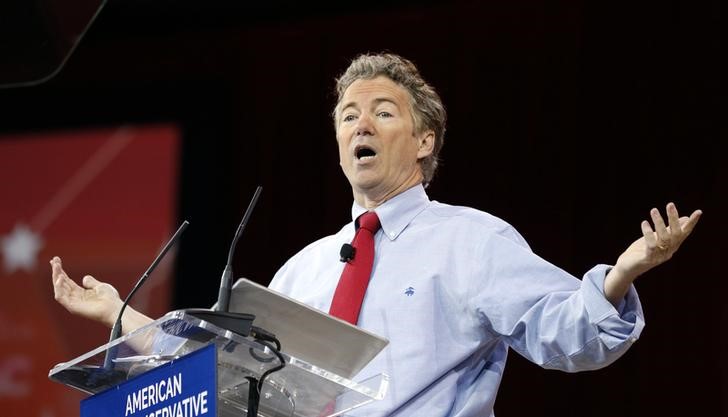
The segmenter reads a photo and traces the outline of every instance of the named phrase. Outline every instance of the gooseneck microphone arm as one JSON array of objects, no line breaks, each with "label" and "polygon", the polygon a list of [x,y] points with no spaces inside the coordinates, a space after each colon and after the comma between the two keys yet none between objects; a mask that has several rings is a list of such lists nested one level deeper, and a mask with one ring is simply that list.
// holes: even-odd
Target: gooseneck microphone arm
[{"label": "gooseneck microphone arm", "polygon": [[[183,232],[188,227],[189,223],[186,219],[166,244],[148,268],[140,278],[125,299],[121,307],[116,320],[112,328],[110,335],[109,343],[121,336],[122,330],[122,319],[125,309],[133,296],[145,282],[161,261],[169,250],[177,241]],[[104,361],[104,368],[110,369],[113,367],[112,360],[112,354],[116,350],[108,349]]]},{"label": "gooseneck microphone arm", "polygon": [[[281,346],[275,335],[263,329],[253,326],[255,315],[244,313],[235,313],[229,311],[233,280],[232,262],[237,243],[250,217],[262,191],[262,187],[258,186],[238,228],[234,236],[228,255],[227,262],[222,275],[217,304],[214,309],[187,309],[186,313],[226,330],[233,332],[244,337],[252,337],[272,352],[277,357],[279,364],[263,373],[259,378],[250,376],[246,378],[249,384],[249,391],[247,417],[256,417],[261,393],[265,379],[272,373],[282,369],[285,365],[285,360],[280,352]],[[258,358],[253,348],[249,348],[250,355],[265,362],[269,361]],[[271,346],[268,342],[274,342],[276,347]]]},{"label": "gooseneck microphone arm", "polygon": [[229,303],[233,279],[232,266],[235,249],[242,233],[247,224],[249,219],[262,191],[262,187],[258,185],[240,224],[237,229],[230,247],[228,255],[227,262],[222,275],[217,304],[216,311],[227,312],[229,311]]},{"label": "gooseneck microphone arm", "polygon": [[238,241],[249,219],[262,191],[262,187],[258,186],[240,224],[237,229],[228,253],[227,263],[222,274],[217,304],[213,309],[186,309],[186,313],[200,319],[211,323],[219,327],[236,333],[244,337],[248,337],[251,333],[253,320],[255,319],[255,315],[244,313],[233,313],[229,311],[230,297],[232,291],[233,279],[232,263],[235,250]]}]

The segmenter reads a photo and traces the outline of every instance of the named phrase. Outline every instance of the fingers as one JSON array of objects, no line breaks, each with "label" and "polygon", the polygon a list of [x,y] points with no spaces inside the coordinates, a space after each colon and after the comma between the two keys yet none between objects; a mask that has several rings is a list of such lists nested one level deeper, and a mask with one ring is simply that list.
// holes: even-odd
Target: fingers
[{"label": "fingers", "polygon": [[92,293],[97,295],[102,294],[118,297],[118,292],[112,285],[97,280],[93,277],[89,275],[84,276],[80,286],[67,275],[63,269],[60,257],[54,257],[50,262],[52,269],[52,276],[55,299],[64,305],[68,305],[73,299],[88,297]]},{"label": "fingers", "polygon": [[687,220],[681,225],[684,235],[685,239],[692,231],[700,218],[702,214],[702,210],[695,210],[689,218],[684,218]]},{"label": "fingers", "polygon": [[56,257],[52,258],[50,262],[52,270],[52,281],[55,286],[64,276],[67,276],[65,272],[62,268],[62,263],[60,258],[56,256]]},{"label": "fingers", "polygon": [[657,240],[656,244],[658,248],[663,249],[665,245],[665,243],[670,241],[670,235],[665,224],[661,215],[658,209],[654,208],[650,211],[650,215],[653,222],[655,228],[655,232],[657,236]]},{"label": "fingers", "polygon": [[642,232],[648,249],[655,249],[657,244],[654,231],[648,221],[642,221],[641,226]]},{"label": "fingers", "polygon": [[666,210],[668,215],[670,234],[674,239],[676,244],[680,244],[691,233],[700,217],[702,214],[702,210],[695,210],[690,217],[679,217],[677,209],[673,202],[667,204]]},{"label": "fingers", "polygon": [[67,298],[72,291],[75,284],[70,279],[62,268],[61,258],[57,257],[52,258],[50,262],[52,270],[52,279],[55,299],[63,304],[65,299]]},{"label": "fingers", "polygon": [[[71,284],[67,281],[73,282],[68,276],[62,268],[62,263],[60,258],[56,256],[50,262],[52,269],[52,275],[54,286],[63,286],[64,284],[67,286]],[[83,287],[87,289],[93,289],[103,284],[99,281],[89,275],[83,276],[82,283]]]},{"label": "fingers", "polygon": [[55,299],[60,301],[62,299],[72,290],[72,282],[65,272],[62,267],[61,259],[56,256],[50,262],[52,270],[52,280]]},{"label": "fingers", "polygon": [[666,211],[668,219],[669,227],[671,232],[679,232],[682,230],[677,209],[674,203],[671,202],[666,205]]},{"label": "fingers", "polygon": [[654,225],[654,232],[647,221],[643,221],[641,225],[642,231],[648,248],[652,249],[656,248],[662,250],[670,249],[672,251],[676,250],[692,231],[697,223],[702,214],[702,210],[697,210],[692,213],[690,217],[680,217],[676,205],[671,202],[666,205],[666,212],[669,226],[666,226],[664,221],[658,209],[654,208],[650,211],[650,216]]}]

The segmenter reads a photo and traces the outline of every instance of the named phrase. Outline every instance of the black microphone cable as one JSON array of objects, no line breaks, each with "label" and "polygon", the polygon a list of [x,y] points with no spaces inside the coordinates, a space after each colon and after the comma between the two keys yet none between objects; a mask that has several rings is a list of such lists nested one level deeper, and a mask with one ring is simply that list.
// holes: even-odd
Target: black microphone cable
[{"label": "black microphone cable", "polygon": [[[279,365],[269,369],[262,374],[259,379],[250,376],[245,378],[249,382],[248,395],[248,406],[247,417],[258,416],[258,409],[261,395],[266,378],[273,373],[282,370],[285,366],[285,360],[281,352],[281,343],[273,334],[263,329],[256,326],[252,326],[250,334],[259,344],[264,346],[275,355],[279,362]],[[264,363],[271,362],[274,358],[265,358],[256,354],[254,349],[251,346],[248,353],[254,358]],[[276,346],[274,347],[268,342],[273,342]]]}]

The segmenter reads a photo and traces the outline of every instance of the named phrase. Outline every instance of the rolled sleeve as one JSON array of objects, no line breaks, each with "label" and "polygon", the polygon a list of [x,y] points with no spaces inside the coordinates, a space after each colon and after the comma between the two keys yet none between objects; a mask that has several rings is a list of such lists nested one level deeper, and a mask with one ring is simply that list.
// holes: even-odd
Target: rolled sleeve
[{"label": "rolled sleeve", "polygon": [[619,309],[615,308],[607,299],[604,292],[604,283],[606,275],[611,268],[609,265],[597,265],[585,274],[582,281],[582,292],[585,306],[590,322],[599,329],[599,337],[610,351],[618,348],[625,343],[630,344],[638,339],[645,325],[644,316],[638,296],[634,286],[630,286],[627,294],[620,304]]}]

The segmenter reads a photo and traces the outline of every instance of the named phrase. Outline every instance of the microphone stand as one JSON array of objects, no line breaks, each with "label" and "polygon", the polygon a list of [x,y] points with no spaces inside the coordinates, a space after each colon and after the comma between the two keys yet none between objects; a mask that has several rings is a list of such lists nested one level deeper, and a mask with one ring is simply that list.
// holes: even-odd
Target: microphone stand
[{"label": "microphone stand", "polygon": [[249,219],[262,191],[262,187],[258,186],[240,224],[237,229],[230,247],[226,264],[221,279],[221,283],[218,295],[218,301],[215,309],[189,309],[185,310],[186,313],[200,319],[211,323],[216,326],[240,335],[244,337],[249,336],[255,316],[251,314],[229,312],[229,304],[232,287],[233,276],[232,267],[233,255],[239,239]]},{"label": "microphone stand", "polygon": [[[260,378],[246,377],[249,385],[247,417],[257,417],[261,391],[264,379],[271,373],[282,369],[285,365],[285,361],[280,352],[280,344],[273,334],[252,325],[255,318],[253,314],[229,312],[230,295],[232,291],[233,277],[232,265],[234,252],[238,241],[249,219],[262,191],[262,187],[258,186],[238,228],[236,232],[228,254],[227,263],[222,274],[220,287],[218,295],[218,301],[214,309],[186,309],[185,313],[224,329],[245,337],[251,336],[274,353],[281,364],[266,371]],[[276,343],[277,349],[265,342],[272,341]],[[251,354],[254,355],[251,347]]]},{"label": "microphone stand", "polygon": [[[145,272],[140,278],[125,299],[121,307],[116,320],[112,328],[110,335],[109,343],[120,337],[122,332],[122,319],[125,309],[134,295],[146,281],[164,257],[169,250],[179,238],[184,230],[188,227],[189,223],[186,219],[166,244]],[[114,346],[106,351],[103,368],[109,370],[113,369],[114,365],[112,360],[116,355],[118,346]]]}]

